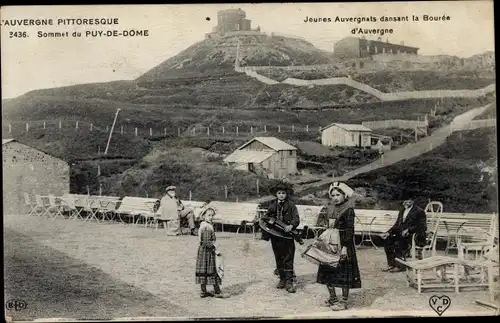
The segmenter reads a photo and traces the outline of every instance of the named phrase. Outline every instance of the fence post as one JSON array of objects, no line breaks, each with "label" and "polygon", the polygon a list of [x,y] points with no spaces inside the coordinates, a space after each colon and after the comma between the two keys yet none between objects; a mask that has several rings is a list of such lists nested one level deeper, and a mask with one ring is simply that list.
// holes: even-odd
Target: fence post
[{"label": "fence post", "polygon": [[225,132],[225,128],[226,127],[222,126],[222,134],[226,133]]},{"label": "fence post", "polygon": [[280,133],[281,132],[281,128],[279,124],[278,126],[278,132]]},{"label": "fence post", "polygon": [[26,132],[30,131],[29,130],[29,124],[27,121],[26,126]]},{"label": "fence post", "polygon": [[240,127],[236,126],[236,133],[238,136],[239,132],[239,128]]},{"label": "fence post", "polygon": [[123,134],[124,130],[123,132],[123,127],[122,125],[120,130],[121,134]]},{"label": "fence post", "polygon": [[251,126],[251,133],[253,136],[253,126]]},{"label": "fence post", "polygon": [[164,128],[164,136],[168,135],[167,134],[167,128]]},{"label": "fence post", "polygon": [[265,124],[264,128],[264,132],[267,132],[267,126]]},{"label": "fence post", "polygon": [[93,127],[93,123],[91,123],[90,126],[90,131],[92,132]]},{"label": "fence post", "polygon": [[189,199],[191,202],[192,198],[192,191],[189,191]]},{"label": "fence post", "polygon": [[151,137],[152,135],[152,128],[150,128],[150,133],[149,131]]},{"label": "fence post", "polygon": [[46,129],[46,121],[43,121],[43,129]]},{"label": "fence post", "polygon": [[210,129],[211,128],[207,127],[207,136],[211,135],[210,134]]},{"label": "fence post", "polygon": [[309,127],[310,126],[306,125],[306,132],[309,132]]},{"label": "fence post", "polygon": [[59,129],[63,128],[62,127],[62,124],[60,119],[59,121]]},{"label": "fence post", "polygon": [[138,129],[139,128],[135,127],[135,136],[138,136]]},{"label": "fence post", "polygon": [[419,141],[418,140],[418,131],[417,133],[418,129],[416,126],[414,132],[415,130],[415,142]]},{"label": "fence post", "polygon": [[100,155],[100,146],[98,146],[98,155]]},{"label": "fence post", "polygon": [[10,122],[8,126],[9,130],[9,133],[11,133],[11,127],[12,129]]},{"label": "fence post", "polygon": [[228,195],[228,190],[226,185],[224,186],[225,194],[225,198],[227,201]]},{"label": "fence post", "polygon": [[260,195],[260,182],[258,178],[256,181],[256,185],[257,195]]},{"label": "fence post", "polygon": [[294,132],[294,125],[291,126],[291,131]]},{"label": "fence post", "polygon": [[106,126],[106,132],[109,132],[109,126]]},{"label": "fence post", "polygon": [[76,129],[80,128],[79,127],[79,121],[76,121],[75,128]]}]

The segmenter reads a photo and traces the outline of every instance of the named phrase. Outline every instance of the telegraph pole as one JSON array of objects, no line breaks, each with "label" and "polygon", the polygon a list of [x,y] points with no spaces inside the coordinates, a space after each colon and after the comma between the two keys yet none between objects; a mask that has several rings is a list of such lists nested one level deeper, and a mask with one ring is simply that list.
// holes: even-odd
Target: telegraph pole
[{"label": "telegraph pole", "polygon": [[108,140],[104,154],[104,155],[108,155],[107,154],[109,148],[109,145],[111,140],[117,118],[118,114],[121,109],[119,107],[116,112],[115,116],[111,129]]}]

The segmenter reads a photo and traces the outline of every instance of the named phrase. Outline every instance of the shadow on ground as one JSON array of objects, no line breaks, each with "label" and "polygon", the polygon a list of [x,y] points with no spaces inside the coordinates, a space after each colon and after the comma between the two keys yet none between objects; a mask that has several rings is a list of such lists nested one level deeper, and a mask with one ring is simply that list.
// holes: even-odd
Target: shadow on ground
[{"label": "shadow on ground", "polygon": [[171,303],[152,294],[115,279],[98,268],[93,267],[53,249],[41,245],[32,239],[19,233],[4,228],[4,261],[5,295],[6,299],[16,299],[25,301],[28,305],[26,309],[21,311],[6,311],[15,320],[32,320],[38,318],[60,317],[82,319],[109,319],[115,317],[146,316],[189,316],[188,310]]}]

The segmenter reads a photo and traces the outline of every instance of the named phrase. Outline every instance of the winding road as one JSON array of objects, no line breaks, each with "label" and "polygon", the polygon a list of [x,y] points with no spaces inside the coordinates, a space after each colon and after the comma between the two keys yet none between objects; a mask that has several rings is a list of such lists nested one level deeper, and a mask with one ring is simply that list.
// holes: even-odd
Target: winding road
[{"label": "winding road", "polygon": [[[475,108],[455,117],[451,124],[442,127],[435,131],[429,136],[424,138],[418,142],[409,144],[405,146],[385,153],[382,158],[347,173],[339,177],[334,178],[335,181],[345,181],[360,174],[369,172],[376,169],[389,166],[403,160],[416,157],[428,152],[445,143],[447,137],[451,135],[454,131],[459,131],[476,117],[480,115],[494,103],[491,103],[485,106]],[[295,195],[302,196],[313,190],[324,187],[330,184],[334,180],[331,178],[327,178],[317,182],[295,187]],[[264,203],[274,198],[274,196],[266,196],[258,199],[254,199],[246,202],[253,203]]]}]

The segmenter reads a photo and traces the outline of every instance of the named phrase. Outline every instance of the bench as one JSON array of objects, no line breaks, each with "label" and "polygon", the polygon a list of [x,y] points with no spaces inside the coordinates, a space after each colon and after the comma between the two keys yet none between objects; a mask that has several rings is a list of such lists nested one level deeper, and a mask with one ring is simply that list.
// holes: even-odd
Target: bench
[{"label": "bench", "polygon": [[[473,287],[486,287],[491,289],[493,284],[493,265],[491,261],[474,261],[466,260],[454,257],[444,256],[435,256],[419,260],[407,261],[397,258],[395,260],[407,267],[407,281],[409,287],[416,287],[419,294],[424,289],[445,289],[454,288],[455,292],[459,294],[460,288]],[[471,276],[467,276],[465,282],[460,275],[460,269],[464,267],[478,267],[487,268],[489,276],[485,279],[482,274],[479,281],[471,282]],[[451,278],[447,273],[447,267],[453,267]],[[430,276],[426,276],[430,271],[432,272]]]},{"label": "bench", "polygon": [[[132,218],[134,224],[138,224],[140,219],[145,219],[145,226],[147,226],[149,218],[155,218],[157,214],[153,210],[153,206],[160,203],[159,199],[150,198],[132,197],[127,196],[122,199],[120,204],[116,211],[121,221],[124,222],[120,215],[124,215]],[[138,217],[136,222],[135,219],[136,215]]]},{"label": "bench", "polygon": [[222,230],[224,232],[224,225],[233,225],[238,226],[237,234],[242,227],[246,230],[247,225],[251,227],[255,238],[255,225],[257,220],[259,204],[251,203],[225,202],[217,201],[212,201],[206,207],[214,207],[217,211],[215,216],[212,222],[221,224]]},{"label": "bench", "polygon": [[296,205],[299,215],[300,219],[300,223],[297,229],[300,230],[306,230],[305,234],[306,236],[310,230],[314,235],[315,240],[319,235],[321,231],[326,229],[328,225],[327,216],[326,206],[302,205]]}]

